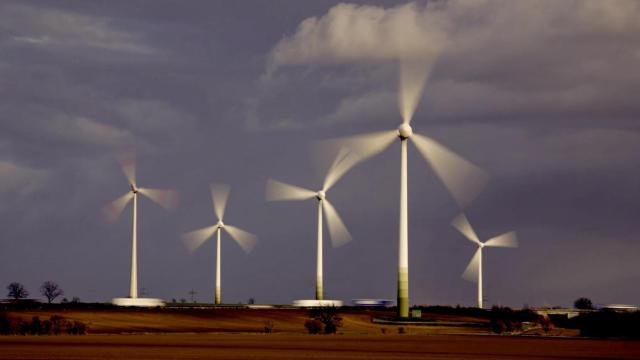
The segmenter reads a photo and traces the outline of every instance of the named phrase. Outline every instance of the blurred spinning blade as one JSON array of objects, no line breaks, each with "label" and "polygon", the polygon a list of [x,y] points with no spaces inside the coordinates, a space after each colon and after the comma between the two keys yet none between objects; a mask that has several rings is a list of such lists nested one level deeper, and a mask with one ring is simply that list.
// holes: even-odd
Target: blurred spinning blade
[{"label": "blurred spinning blade", "polygon": [[424,89],[425,84],[434,61],[400,60],[400,74],[398,99],[399,109],[401,113],[404,124],[410,124]]},{"label": "blurred spinning blade", "polygon": [[300,187],[280,182],[275,180],[269,179],[266,186],[266,201],[276,201],[299,200],[304,200],[312,198],[316,196],[316,192]]},{"label": "blurred spinning blade", "polygon": [[397,137],[397,130],[389,130],[387,131],[377,132],[341,138],[325,140],[318,142],[314,145],[314,151],[320,153],[329,153],[334,152],[338,149],[346,148],[353,152],[357,157],[358,163],[378,154],[386,149]]},{"label": "blurred spinning blade", "polygon": [[471,241],[479,245],[482,245],[477,235],[471,226],[464,214],[460,214],[459,216],[454,219],[451,223],[455,228]]},{"label": "blurred spinning blade", "polygon": [[131,185],[136,186],[136,170],[135,153],[133,150],[121,151],[117,156],[118,161],[120,164],[123,172],[127,179]]},{"label": "blurred spinning blade", "polygon": [[323,191],[327,191],[349,170],[359,162],[359,157],[352,151],[346,148],[341,148],[333,163],[329,169],[325,178],[323,185]]},{"label": "blurred spinning blade", "polygon": [[257,240],[256,236],[246,231],[240,229],[234,226],[224,224],[223,229],[227,231],[232,238],[237,242],[244,251],[248,253],[253,249],[256,244]]},{"label": "blurred spinning blade", "polygon": [[468,265],[462,276],[466,280],[474,282],[478,281],[479,268],[480,254],[482,248],[478,248],[475,253]]},{"label": "blurred spinning blade", "polygon": [[166,190],[146,188],[138,188],[139,193],[144,195],[164,208],[168,210],[173,210],[177,207],[178,203],[178,193],[173,190]]},{"label": "blurred spinning blade", "polygon": [[457,202],[461,207],[465,207],[475,198],[485,185],[489,177],[485,171],[455,153],[432,139],[422,135],[417,134],[413,134],[412,138],[419,151],[431,166]]},{"label": "blurred spinning blade", "polygon": [[218,219],[218,220],[222,220],[224,216],[227,201],[230,191],[230,187],[225,184],[214,183],[210,185],[210,189],[215,213]]},{"label": "blurred spinning blade", "polygon": [[515,230],[510,232],[506,233],[493,238],[485,242],[485,246],[496,247],[505,247],[514,248],[518,247],[517,236]]},{"label": "blurred spinning blade", "polygon": [[218,228],[218,225],[213,225],[208,227],[207,227],[190,232],[183,235],[182,238],[186,246],[190,251],[194,251],[199,247],[208,239],[215,233]]},{"label": "blurred spinning blade", "polygon": [[347,243],[352,240],[352,238],[345,225],[341,219],[337,212],[331,203],[325,198],[322,202],[323,202],[323,208],[325,213],[327,225],[330,233],[332,246],[337,247],[341,246]]},{"label": "blurred spinning blade", "polygon": [[127,193],[108,204],[103,208],[103,213],[107,221],[112,222],[116,220],[120,215],[126,206],[133,197],[133,192],[127,192]]}]

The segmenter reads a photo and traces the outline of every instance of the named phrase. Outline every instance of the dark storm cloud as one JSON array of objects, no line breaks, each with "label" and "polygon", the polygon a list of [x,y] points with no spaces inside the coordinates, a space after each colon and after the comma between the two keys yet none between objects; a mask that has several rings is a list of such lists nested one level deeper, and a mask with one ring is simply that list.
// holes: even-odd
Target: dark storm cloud
[{"label": "dark storm cloud", "polygon": [[[432,45],[421,42],[422,36],[445,35],[412,124],[418,132],[427,133],[492,173],[492,181],[467,212],[482,239],[511,230],[519,231],[521,248],[486,252],[486,293],[490,303],[568,304],[578,296],[589,295],[597,302],[639,303],[637,226],[639,132],[638,128],[640,77],[635,69],[640,60],[639,3],[621,1],[448,1],[402,5],[382,2],[339,5],[335,2],[141,2],[3,2],[0,11],[0,149],[0,282],[23,281],[32,292],[45,280],[59,281],[68,295],[96,301],[125,295],[128,288],[130,216],[127,210],[115,224],[106,224],[99,215],[101,206],[127,191],[127,185],[112,152],[133,142],[138,150],[138,177],[142,186],[179,189],[182,201],[176,213],[168,213],[145,199],[141,203],[140,283],[151,296],[183,298],[192,287],[201,301],[213,298],[214,248],[211,242],[189,255],[179,239],[181,233],[211,224],[215,220],[207,189],[209,181],[226,182],[233,185],[225,221],[258,234],[260,243],[249,256],[228,238],[223,239],[222,292],[224,301],[286,302],[312,297],[315,263],[315,203],[264,203],[264,186],[268,177],[315,189],[322,182],[307,150],[313,140],[394,128],[399,122],[395,51],[411,57],[435,54]],[[382,155],[354,168],[329,194],[355,240],[339,249],[325,249],[325,286],[328,297],[346,299],[364,297],[394,298],[397,260],[398,148],[394,145]],[[475,287],[459,278],[475,248],[448,224],[460,210],[416,151],[409,150],[411,299],[416,303],[473,303]],[[344,47],[324,37],[328,33],[344,41]]]}]

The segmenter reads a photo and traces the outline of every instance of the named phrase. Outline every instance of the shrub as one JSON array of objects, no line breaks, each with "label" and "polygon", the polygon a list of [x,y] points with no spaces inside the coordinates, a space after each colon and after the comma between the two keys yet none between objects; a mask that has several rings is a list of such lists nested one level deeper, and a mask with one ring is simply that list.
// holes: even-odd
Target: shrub
[{"label": "shrub", "polygon": [[640,324],[640,311],[632,312],[616,312],[608,310],[593,312],[579,315],[576,319],[581,336],[596,337],[611,337],[640,338],[640,327],[637,325]]},{"label": "shrub", "polygon": [[264,322],[264,331],[265,333],[269,333],[273,332],[273,330],[275,326],[274,322],[270,320],[268,320]]},{"label": "shrub", "polygon": [[71,335],[85,335],[87,332],[87,326],[83,322],[77,321],[73,321],[73,323],[69,322],[68,321],[67,329],[67,333]]},{"label": "shrub", "polygon": [[536,322],[540,321],[541,316],[530,310],[526,309],[515,311],[508,307],[500,307],[494,306],[491,311],[490,316],[490,327],[493,332],[500,334],[504,332],[517,332],[522,330],[522,322]]},{"label": "shrub", "polygon": [[5,314],[0,314],[0,335],[9,335],[13,333],[12,322],[10,318]]},{"label": "shrub", "polygon": [[318,334],[322,332],[323,330],[323,326],[322,322],[316,319],[312,319],[305,321],[304,325],[307,330],[309,334]]},{"label": "shrub", "polygon": [[587,310],[593,309],[593,305],[591,300],[590,299],[585,297],[581,297],[576,300],[575,299],[574,306],[576,309]]},{"label": "shrub", "polygon": [[[338,328],[342,326],[342,319],[339,315],[337,309],[334,307],[327,307],[323,308],[311,309],[311,316],[313,320],[320,322],[325,331],[320,330],[319,332],[323,332],[326,334],[332,334],[336,333]],[[306,328],[306,322],[305,325]]]}]

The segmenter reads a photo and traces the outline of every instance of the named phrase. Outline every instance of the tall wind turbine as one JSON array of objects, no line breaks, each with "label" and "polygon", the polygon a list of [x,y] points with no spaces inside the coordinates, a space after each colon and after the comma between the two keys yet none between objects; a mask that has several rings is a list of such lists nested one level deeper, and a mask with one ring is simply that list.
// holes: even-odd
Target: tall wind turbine
[{"label": "tall wind turbine", "polygon": [[221,304],[221,231],[224,230],[234,239],[245,252],[250,252],[256,244],[257,239],[255,235],[223,222],[224,215],[227,201],[230,191],[230,186],[223,184],[211,184],[210,188],[215,214],[217,218],[217,223],[213,225],[197,230],[188,233],[183,236],[183,240],[190,251],[194,251],[215,233],[217,238],[216,247],[216,271],[215,294],[215,304]]},{"label": "tall wind turbine", "polygon": [[322,187],[319,191],[314,191],[270,179],[268,180],[266,188],[266,197],[267,201],[275,201],[306,200],[314,198],[318,201],[317,216],[317,258],[316,277],[315,300],[324,300],[323,281],[323,210],[327,219],[327,223],[331,238],[332,246],[337,247],[343,245],[351,240],[351,236],[334,207],[327,198],[326,194],[335,184],[357,161],[357,157],[346,149],[342,148],[337,155],[329,169],[325,177]]},{"label": "tall wind turbine", "polygon": [[518,245],[516,233],[514,231],[508,232],[490,239],[485,242],[481,242],[464,214],[461,214],[453,220],[451,224],[468,239],[478,245],[478,248],[468,265],[463,275],[466,280],[478,283],[478,307],[483,309],[483,287],[482,264],[482,249],[485,247],[503,247],[516,248]]},{"label": "tall wind turbine", "polygon": [[488,175],[481,169],[429,137],[414,133],[410,124],[422,91],[428,72],[428,67],[418,62],[400,62],[400,81],[399,104],[402,117],[402,122],[397,129],[324,141],[319,146],[347,147],[357,154],[361,160],[369,158],[385,150],[395,139],[399,139],[401,147],[400,170],[399,252],[397,296],[398,316],[404,318],[409,316],[408,236],[407,143],[412,140],[417,149],[434,170],[460,206],[465,206],[478,194],[488,179]]},{"label": "tall wind turbine", "polygon": [[136,182],[135,170],[135,158],[133,153],[121,154],[120,161],[124,173],[130,184],[130,190],[125,194],[108,204],[103,209],[104,213],[109,221],[115,221],[119,216],[130,201],[133,200],[132,217],[132,236],[131,259],[130,286],[129,298],[134,299],[138,298],[137,250],[137,223],[138,201],[138,196],[140,193],[168,210],[173,210],[177,205],[178,197],[176,192],[172,190],[163,190],[139,187]]}]

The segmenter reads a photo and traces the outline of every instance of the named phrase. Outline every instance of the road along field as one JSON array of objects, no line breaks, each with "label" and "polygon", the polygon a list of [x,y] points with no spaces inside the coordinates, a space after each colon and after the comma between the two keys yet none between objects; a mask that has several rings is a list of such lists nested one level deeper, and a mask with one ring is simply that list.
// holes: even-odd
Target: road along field
[{"label": "road along field", "polygon": [[525,337],[481,335],[403,335],[399,334],[355,335],[254,334],[221,333],[215,334],[196,334],[181,333],[177,334],[54,336],[12,336],[0,337],[0,359],[219,359],[391,359],[541,359],[640,359],[640,342],[636,341]]}]

